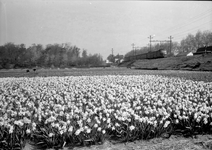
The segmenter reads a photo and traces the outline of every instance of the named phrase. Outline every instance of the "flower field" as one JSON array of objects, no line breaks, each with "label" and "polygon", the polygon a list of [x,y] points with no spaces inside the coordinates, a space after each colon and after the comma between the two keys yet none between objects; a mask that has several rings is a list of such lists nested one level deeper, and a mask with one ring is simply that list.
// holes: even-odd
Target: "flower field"
[{"label": "flower field", "polygon": [[160,76],[158,75],[103,75],[99,76],[77,76],[55,77],[38,77],[30,78],[26,77],[16,78],[0,78],[0,147],[7,149],[22,149],[26,140],[30,140],[34,144],[43,148],[59,148],[73,146],[97,144],[101,143],[106,139],[116,140],[120,142],[133,141],[139,139],[149,139],[163,135],[180,134],[190,136],[201,133],[212,133],[212,82],[194,81],[181,78]]}]

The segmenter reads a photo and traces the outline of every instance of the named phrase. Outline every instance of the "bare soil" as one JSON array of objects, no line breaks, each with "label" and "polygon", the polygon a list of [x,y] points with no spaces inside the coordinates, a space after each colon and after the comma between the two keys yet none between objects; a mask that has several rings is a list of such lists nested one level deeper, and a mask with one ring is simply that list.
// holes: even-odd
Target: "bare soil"
[{"label": "bare soil", "polygon": [[133,142],[122,143],[118,143],[114,144],[115,143],[107,141],[102,145],[96,145],[88,147],[76,148],[73,149],[76,150],[212,150],[212,135],[199,135],[195,137],[197,138],[186,138],[179,136],[171,136],[171,137],[167,139],[161,138],[155,138],[147,141],[145,140],[141,140]]},{"label": "bare soil", "polygon": [[[87,147],[73,147],[75,148],[66,147],[62,150],[212,150],[212,135],[198,135],[192,138],[187,138],[180,136],[173,135],[169,138],[156,138],[149,140],[139,140],[132,142],[121,143],[117,143],[113,141],[105,141],[103,144],[99,145],[94,145]],[[27,143],[24,149],[25,150],[36,150],[36,147],[34,147]],[[53,149],[46,149],[49,150],[55,150]]]}]

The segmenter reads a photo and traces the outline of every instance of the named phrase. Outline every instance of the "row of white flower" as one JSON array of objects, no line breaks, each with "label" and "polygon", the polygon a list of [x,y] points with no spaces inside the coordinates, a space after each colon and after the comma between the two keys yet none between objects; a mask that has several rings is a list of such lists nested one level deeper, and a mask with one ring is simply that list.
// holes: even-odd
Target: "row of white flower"
[{"label": "row of white flower", "polygon": [[[46,77],[24,78],[0,78],[0,125],[8,128],[10,133],[13,133],[14,127],[16,125],[21,127],[25,125],[28,134],[36,130],[36,126],[43,123],[57,129],[61,134],[69,132],[77,135],[83,132],[90,134],[93,131],[105,133],[107,129],[115,130],[124,124],[129,125],[129,130],[133,130],[137,127],[133,122],[138,122],[148,124],[156,127],[162,124],[165,129],[171,123],[177,124],[182,120],[189,120],[192,116],[197,123],[212,124],[212,83],[199,82],[178,78],[174,78],[152,75],[143,75],[115,76],[91,76],[69,77]],[[48,136],[53,136],[50,130]],[[170,119],[172,114],[174,118]]]}]

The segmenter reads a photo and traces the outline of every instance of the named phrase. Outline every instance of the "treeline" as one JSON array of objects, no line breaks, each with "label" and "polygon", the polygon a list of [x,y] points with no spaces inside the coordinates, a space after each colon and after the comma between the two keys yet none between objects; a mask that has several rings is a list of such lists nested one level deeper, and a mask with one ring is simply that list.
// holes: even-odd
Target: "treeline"
[{"label": "treeline", "polygon": [[[178,53],[191,52],[196,52],[197,49],[201,47],[210,46],[212,45],[212,32],[207,30],[208,31],[202,31],[204,32],[199,31],[194,35],[190,34],[186,35],[188,36],[182,40],[181,41],[180,43],[172,41],[171,48],[171,53],[168,55],[173,55]],[[155,51],[161,49],[161,48],[170,51],[170,43],[158,43],[156,44],[152,44],[151,49],[151,51]],[[129,56],[139,54],[145,53],[149,52],[150,48],[151,47],[147,46],[139,49],[137,49],[133,51],[128,52],[125,56]]]},{"label": "treeline", "polygon": [[103,57],[98,54],[88,55],[87,51],[84,48],[81,53],[79,48],[68,43],[60,44],[50,44],[45,47],[44,47],[40,44],[33,44],[27,48],[26,48],[24,44],[17,45],[12,43],[6,43],[5,45],[1,46],[0,47],[0,69],[23,68],[42,67],[55,68],[53,67],[59,68],[80,67],[97,67],[103,65]]}]

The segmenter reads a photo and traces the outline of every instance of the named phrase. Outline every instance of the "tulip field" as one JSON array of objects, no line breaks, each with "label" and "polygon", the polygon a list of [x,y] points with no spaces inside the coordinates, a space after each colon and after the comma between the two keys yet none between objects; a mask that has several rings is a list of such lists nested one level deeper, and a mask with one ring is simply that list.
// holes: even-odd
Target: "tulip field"
[{"label": "tulip field", "polygon": [[112,140],[120,142],[134,141],[140,139],[149,139],[166,135],[168,137],[173,134],[179,134],[183,136],[193,136],[197,134],[212,134],[212,82],[195,81],[184,78],[158,75],[111,75],[75,76],[21,77],[8,77],[0,78],[0,147],[3,149],[22,149],[27,141],[41,148],[59,148],[68,147],[85,146],[102,143],[106,140]]}]

